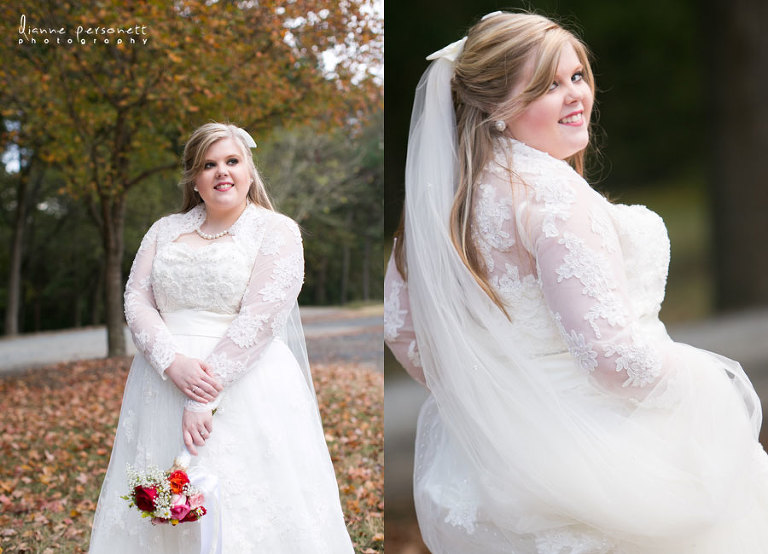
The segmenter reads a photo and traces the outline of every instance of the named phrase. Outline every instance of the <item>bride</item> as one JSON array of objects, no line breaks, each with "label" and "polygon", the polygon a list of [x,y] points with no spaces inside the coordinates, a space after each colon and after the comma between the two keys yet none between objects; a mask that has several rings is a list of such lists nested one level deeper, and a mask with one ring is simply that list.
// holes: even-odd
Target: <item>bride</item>
[{"label": "bride", "polygon": [[[184,150],[182,186],[184,193],[183,212],[159,219],[144,237],[132,267],[125,294],[126,318],[138,351],[128,377],[112,454],[95,515],[89,551],[99,554],[146,552],[178,553],[199,552],[213,543],[216,552],[327,553],[353,552],[344,522],[333,469],[324,438],[309,370],[296,300],[303,280],[303,251],[298,225],[273,210],[249,150],[256,144],[242,128],[211,122],[193,132]],[[127,466],[142,472],[153,466],[166,470],[183,447],[196,457],[192,465],[204,471],[213,487],[205,493],[208,513],[199,522],[176,525],[151,525],[120,496],[128,494]],[[201,524],[217,530],[214,537],[201,538]]]},{"label": "bride", "polygon": [[574,35],[540,15],[495,12],[478,21],[465,38],[436,53],[417,88],[408,147],[404,218],[385,281],[385,340],[404,367],[431,391],[418,422],[414,486],[416,509],[424,541],[433,553],[595,554],[599,553],[754,554],[768,551],[768,459],[757,441],[761,418],[761,405],[739,363],[671,340],[658,317],[666,282],[670,246],[662,219],[644,207],[612,204],[589,186],[582,176],[595,88],[586,48]]}]

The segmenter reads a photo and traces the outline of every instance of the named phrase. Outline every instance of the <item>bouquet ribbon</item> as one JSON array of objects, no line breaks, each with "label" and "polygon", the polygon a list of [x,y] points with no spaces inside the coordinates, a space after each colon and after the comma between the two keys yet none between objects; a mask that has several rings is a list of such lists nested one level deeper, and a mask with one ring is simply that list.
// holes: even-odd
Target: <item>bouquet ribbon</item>
[{"label": "bouquet ribbon", "polygon": [[[214,475],[198,464],[187,470],[190,483],[202,492],[209,510],[207,516],[199,520],[201,534],[200,547],[200,554],[222,554],[222,516],[220,500],[220,490],[218,477]],[[186,449],[176,459],[189,464],[190,456]]]}]

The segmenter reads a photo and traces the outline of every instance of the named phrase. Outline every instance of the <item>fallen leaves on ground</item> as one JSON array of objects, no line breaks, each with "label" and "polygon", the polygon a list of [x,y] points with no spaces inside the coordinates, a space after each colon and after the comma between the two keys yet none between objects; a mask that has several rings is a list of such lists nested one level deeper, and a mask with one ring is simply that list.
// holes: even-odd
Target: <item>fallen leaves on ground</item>
[{"label": "fallen leaves on ground", "polygon": [[[0,449],[3,453],[0,468],[0,554],[23,553],[86,552],[97,498],[108,463],[130,358],[112,358],[60,364],[0,380]],[[369,554],[383,552],[383,375],[350,364],[340,365],[327,364],[312,367],[327,442],[339,483],[342,505],[356,551]]]}]

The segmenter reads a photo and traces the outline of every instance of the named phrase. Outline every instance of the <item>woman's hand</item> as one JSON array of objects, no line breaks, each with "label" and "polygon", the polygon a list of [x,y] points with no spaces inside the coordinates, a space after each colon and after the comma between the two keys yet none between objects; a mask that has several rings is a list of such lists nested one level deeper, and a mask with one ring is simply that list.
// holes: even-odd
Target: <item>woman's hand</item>
[{"label": "woman's hand", "polygon": [[200,360],[191,358],[177,353],[173,362],[164,372],[184,395],[194,401],[202,403],[207,403],[215,399],[222,387],[216,379],[210,372],[209,368]]},{"label": "woman's hand", "polygon": [[182,422],[182,429],[184,442],[188,450],[191,454],[196,456],[198,453],[195,445],[200,446],[204,446],[207,439],[210,435],[212,431],[212,426],[213,414],[209,409],[202,412],[196,412],[185,409],[183,413]]}]

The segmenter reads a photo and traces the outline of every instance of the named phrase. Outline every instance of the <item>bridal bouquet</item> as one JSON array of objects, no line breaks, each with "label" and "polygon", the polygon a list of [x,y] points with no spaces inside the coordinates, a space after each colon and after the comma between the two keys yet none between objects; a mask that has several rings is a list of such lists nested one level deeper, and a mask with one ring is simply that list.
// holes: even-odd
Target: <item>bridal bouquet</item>
[{"label": "bridal bouquet", "polygon": [[169,523],[175,526],[180,523],[197,521],[201,517],[206,514],[206,509],[203,505],[204,499],[203,493],[193,486],[186,471],[186,465],[177,458],[171,468],[166,471],[162,471],[155,467],[151,467],[144,473],[137,472],[134,468],[128,466],[128,475],[129,487],[132,491],[129,495],[120,497],[130,502],[130,507],[135,506],[141,513],[142,517],[150,517],[152,524],[165,524]]}]

